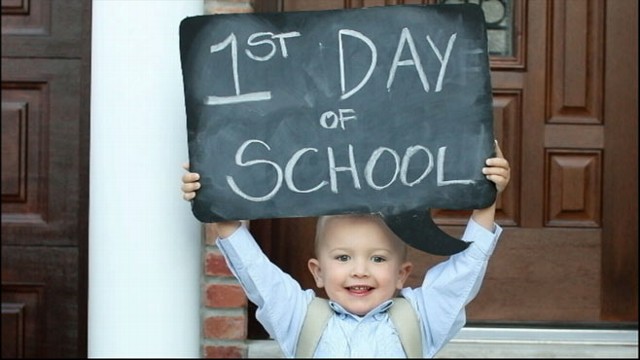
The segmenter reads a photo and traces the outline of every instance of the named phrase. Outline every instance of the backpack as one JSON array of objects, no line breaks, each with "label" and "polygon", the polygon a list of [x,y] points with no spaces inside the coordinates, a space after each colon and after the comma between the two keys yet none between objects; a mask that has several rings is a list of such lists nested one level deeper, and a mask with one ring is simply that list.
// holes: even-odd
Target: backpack
[{"label": "backpack", "polygon": [[[320,338],[333,312],[329,305],[328,300],[316,296],[309,305],[303,324],[298,341],[295,358],[312,358]],[[421,333],[418,317],[407,299],[400,297],[396,297],[393,304],[389,310],[389,315],[398,333],[404,350],[408,358],[422,358]]]}]

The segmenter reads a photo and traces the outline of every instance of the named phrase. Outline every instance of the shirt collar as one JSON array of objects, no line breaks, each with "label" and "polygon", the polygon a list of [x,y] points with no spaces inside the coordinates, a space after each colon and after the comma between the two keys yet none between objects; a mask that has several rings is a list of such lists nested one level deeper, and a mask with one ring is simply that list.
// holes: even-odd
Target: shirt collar
[{"label": "shirt collar", "polygon": [[393,303],[392,299],[385,301],[379,305],[363,316],[359,316],[349,312],[346,309],[336,302],[329,300],[329,304],[332,309],[341,317],[351,316],[353,318],[359,321],[369,317],[384,313],[390,308]]}]

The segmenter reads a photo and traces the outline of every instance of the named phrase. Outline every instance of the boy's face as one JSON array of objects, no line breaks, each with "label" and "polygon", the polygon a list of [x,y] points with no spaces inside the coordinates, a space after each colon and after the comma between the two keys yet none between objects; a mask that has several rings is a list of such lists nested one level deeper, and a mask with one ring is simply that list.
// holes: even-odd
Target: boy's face
[{"label": "boy's face", "polygon": [[370,217],[336,217],[328,220],[317,248],[317,259],[309,259],[309,268],[319,288],[324,288],[329,298],[338,303],[351,313],[362,316],[383,302],[394,297],[397,290],[402,289],[412,267],[411,263],[404,261],[400,244],[380,222]]}]

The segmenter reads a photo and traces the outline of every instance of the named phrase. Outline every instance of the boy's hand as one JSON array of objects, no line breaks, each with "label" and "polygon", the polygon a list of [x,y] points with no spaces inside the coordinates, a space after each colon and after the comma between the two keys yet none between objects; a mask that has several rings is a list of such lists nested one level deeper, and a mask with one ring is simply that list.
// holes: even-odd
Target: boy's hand
[{"label": "boy's hand", "polygon": [[[486,166],[481,170],[488,180],[493,182],[496,185],[497,193],[501,193],[507,186],[510,180],[510,167],[509,163],[505,158],[496,140],[495,144],[496,150],[496,157],[487,159],[485,162]],[[494,223],[495,219],[496,201],[492,205],[484,209],[476,209],[473,211],[472,218],[480,225],[490,231],[495,231]]]},{"label": "boy's hand", "polygon": [[500,193],[505,189],[508,184],[510,180],[510,167],[509,162],[505,159],[501,150],[496,140],[495,144],[497,156],[496,157],[487,159],[485,163],[487,166],[482,169],[483,174],[485,174],[486,178],[491,181],[495,183],[496,187],[498,193]]},{"label": "boy's hand", "polygon": [[[183,192],[183,199],[187,201],[193,200],[196,196],[196,192],[201,186],[198,181],[200,177],[198,173],[189,172],[189,163],[187,162],[181,166],[187,171],[182,177],[182,184],[181,189]],[[216,223],[211,223],[218,235],[219,236],[224,238],[230,236],[236,229],[242,225],[241,221],[232,220],[230,221],[224,221]]]},{"label": "boy's hand", "polygon": [[189,172],[189,163],[187,162],[183,164],[183,168],[188,171],[182,177],[182,184],[181,189],[183,192],[183,200],[190,201],[194,199],[196,195],[196,190],[200,189],[201,185],[198,181],[200,177],[198,173]]}]

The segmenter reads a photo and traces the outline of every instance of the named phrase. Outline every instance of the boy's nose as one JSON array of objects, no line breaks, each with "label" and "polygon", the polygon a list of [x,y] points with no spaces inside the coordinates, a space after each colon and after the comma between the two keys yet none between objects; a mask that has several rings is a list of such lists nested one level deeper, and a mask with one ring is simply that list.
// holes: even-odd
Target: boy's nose
[{"label": "boy's nose", "polygon": [[365,277],[369,275],[368,268],[366,261],[355,261],[352,270],[352,276],[357,277]]}]

